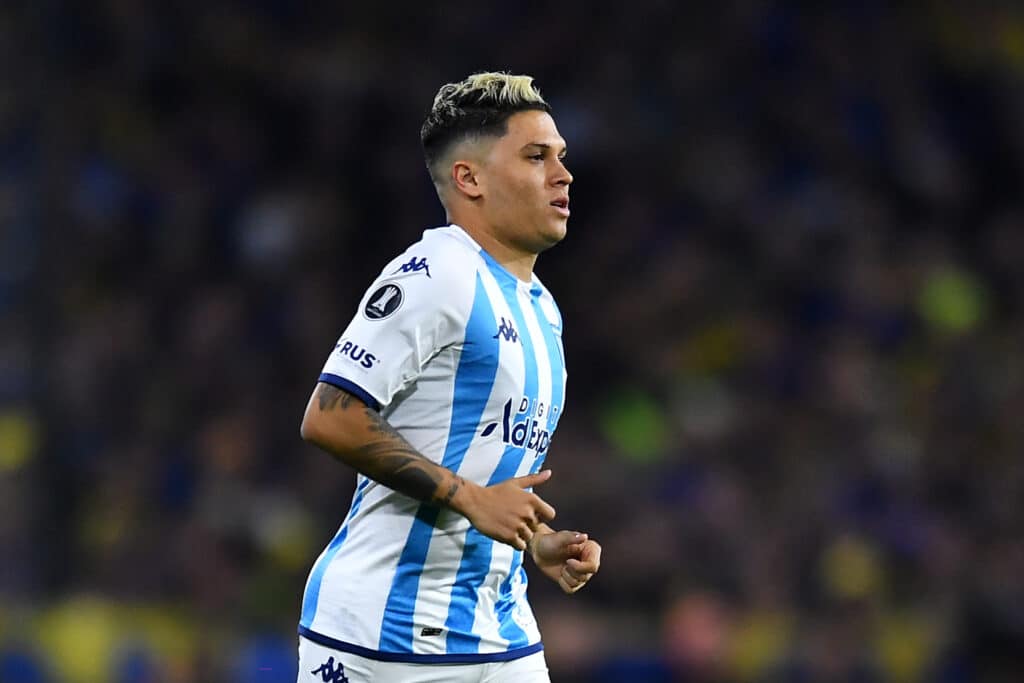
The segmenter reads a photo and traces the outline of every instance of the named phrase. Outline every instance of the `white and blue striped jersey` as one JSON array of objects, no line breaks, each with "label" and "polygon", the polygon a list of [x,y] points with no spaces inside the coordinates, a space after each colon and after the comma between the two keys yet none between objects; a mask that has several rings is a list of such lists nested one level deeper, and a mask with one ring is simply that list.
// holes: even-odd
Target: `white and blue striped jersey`
[{"label": "white and blue striped jersey", "polygon": [[[530,284],[519,280],[503,268],[460,227],[454,225],[424,231],[423,238],[386,266],[365,294],[357,312],[327,360],[319,380],[353,393],[374,408],[422,454],[481,486],[540,471],[565,402],[565,372],[561,315],[551,295],[535,276]],[[510,660],[542,650],[539,631],[527,598],[523,553],[478,533],[459,513],[412,499],[360,475],[349,511],[338,532],[314,564],[304,593],[299,633],[328,647],[386,661],[456,663]]]}]

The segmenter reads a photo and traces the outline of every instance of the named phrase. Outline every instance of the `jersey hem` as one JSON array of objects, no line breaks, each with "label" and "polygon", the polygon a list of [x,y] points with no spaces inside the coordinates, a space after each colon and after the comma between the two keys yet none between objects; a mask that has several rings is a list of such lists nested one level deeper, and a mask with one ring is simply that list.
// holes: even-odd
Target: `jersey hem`
[{"label": "jersey hem", "polygon": [[351,393],[368,405],[368,406],[379,413],[381,405],[370,393],[352,381],[331,373],[321,373],[317,381],[328,384]]},{"label": "jersey hem", "polygon": [[540,641],[532,645],[503,652],[487,653],[423,654],[388,652],[374,650],[335,639],[316,632],[299,624],[298,631],[299,635],[326,647],[379,661],[424,664],[466,664],[508,661],[531,655],[543,650],[543,645]]}]

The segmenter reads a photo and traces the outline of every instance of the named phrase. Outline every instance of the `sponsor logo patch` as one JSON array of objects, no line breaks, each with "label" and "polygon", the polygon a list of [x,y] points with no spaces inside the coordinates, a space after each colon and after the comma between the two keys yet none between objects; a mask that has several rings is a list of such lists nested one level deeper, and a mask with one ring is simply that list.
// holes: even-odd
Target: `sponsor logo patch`
[{"label": "sponsor logo patch", "polygon": [[389,317],[400,307],[404,299],[404,294],[400,286],[394,283],[387,283],[378,288],[371,294],[363,311],[364,316],[371,320],[380,320]]},{"label": "sponsor logo patch", "polygon": [[335,346],[335,350],[342,355],[356,362],[364,368],[370,369],[375,364],[379,364],[380,360],[372,353],[367,352],[365,348],[346,340],[342,340]]},{"label": "sponsor logo patch", "polygon": [[541,402],[523,396],[517,404],[511,397],[505,402],[501,421],[488,423],[481,432],[481,437],[488,437],[500,428],[500,438],[503,443],[535,452],[536,456],[544,454],[548,449],[551,438],[551,431],[557,423],[560,408],[556,405],[548,408]]}]

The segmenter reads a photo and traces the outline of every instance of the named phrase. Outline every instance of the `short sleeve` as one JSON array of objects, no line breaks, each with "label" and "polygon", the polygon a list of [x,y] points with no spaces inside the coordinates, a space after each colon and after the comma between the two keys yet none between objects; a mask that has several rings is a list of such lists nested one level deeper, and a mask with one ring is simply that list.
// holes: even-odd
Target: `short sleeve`
[{"label": "short sleeve", "polygon": [[419,377],[428,361],[446,346],[460,340],[459,331],[465,327],[465,312],[471,304],[470,291],[464,280],[473,283],[473,275],[441,255],[419,251],[414,247],[388,265],[365,293],[354,316],[328,357],[318,380],[351,392],[377,411],[389,405],[395,396]]}]

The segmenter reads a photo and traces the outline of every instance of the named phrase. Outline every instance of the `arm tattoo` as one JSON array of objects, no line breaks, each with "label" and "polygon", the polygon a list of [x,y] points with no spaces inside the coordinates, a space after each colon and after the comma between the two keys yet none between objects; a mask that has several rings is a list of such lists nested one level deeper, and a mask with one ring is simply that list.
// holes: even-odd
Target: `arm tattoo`
[{"label": "arm tattoo", "polygon": [[388,441],[368,444],[357,449],[354,454],[370,476],[386,486],[420,500],[431,501],[441,483],[441,476],[435,472],[436,466],[410,447]]},{"label": "arm tattoo", "polygon": [[347,409],[353,399],[352,395],[332,385],[321,383],[317,392],[318,396],[319,407],[321,411],[326,411],[335,408],[339,403],[342,410]]},{"label": "arm tattoo", "polygon": [[345,412],[354,402],[363,406],[373,440],[351,451],[352,463],[359,471],[388,487],[422,501],[431,501],[448,507],[463,481],[457,476],[442,499],[438,491],[443,482],[443,468],[422,455],[377,412],[349,393],[334,386],[322,383],[317,391],[318,404],[321,411],[340,409]]},{"label": "arm tattoo", "polygon": [[456,476],[443,500],[441,501],[441,505],[445,507],[449,506],[451,502],[463,481],[461,477]]},{"label": "arm tattoo", "polygon": [[360,448],[361,454],[381,465],[382,475],[379,481],[390,487],[420,500],[437,502],[444,506],[448,505],[458,488],[458,484],[453,482],[453,487],[442,500],[438,494],[438,488],[443,484],[443,478],[438,465],[427,459],[413,447],[385,420],[375,411],[366,406],[365,413],[370,423],[370,430],[381,436],[381,440]]}]

